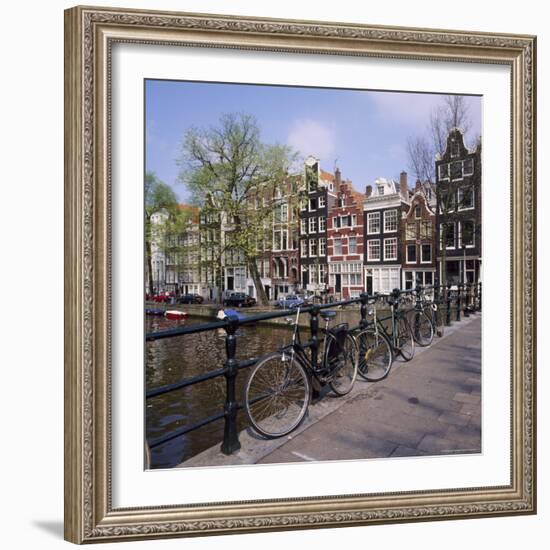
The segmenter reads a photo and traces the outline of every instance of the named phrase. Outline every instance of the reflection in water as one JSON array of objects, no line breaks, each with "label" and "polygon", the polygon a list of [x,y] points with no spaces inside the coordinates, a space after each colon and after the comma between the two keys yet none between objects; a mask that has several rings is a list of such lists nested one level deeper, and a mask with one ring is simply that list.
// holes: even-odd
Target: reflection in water
[{"label": "reflection in water", "polygon": [[[225,347],[225,331],[221,329],[202,333],[186,335],[146,343],[146,388],[150,389],[222,368],[226,358]],[[223,411],[225,399],[225,380],[223,376],[147,400],[146,408],[146,427],[148,439],[155,439],[184,426],[196,423],[206,417]],[[222,444],[224,419],[221,419],[153,449],[151,454],[152,468],[170,468],[212,446]],[[237,359],[244,360],[271,352],[290,340],[289,327],[257,326],[240,328],[237,334]],[[190,318],[183,322],[168,320],[162,317],[146,316],[146,331],[149,332],[207,322],[204,318]],[[248,370],[241,370],[237,377],[237,398],[240,402]],[[246,413],[241,410],[238,416],[238,428],[243,430],[248,424]]]}]

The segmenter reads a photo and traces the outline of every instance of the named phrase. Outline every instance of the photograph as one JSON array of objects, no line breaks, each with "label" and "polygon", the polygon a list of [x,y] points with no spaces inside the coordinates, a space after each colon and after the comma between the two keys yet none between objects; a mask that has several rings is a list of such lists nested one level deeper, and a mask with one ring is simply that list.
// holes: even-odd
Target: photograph
[{"label": "photograph", "polygon": [[478,454],[483,452],[481,423],[482,397],[482,190],[482,95],[237,83],[144,79],[144,197],[145,469],[165,469]]}]

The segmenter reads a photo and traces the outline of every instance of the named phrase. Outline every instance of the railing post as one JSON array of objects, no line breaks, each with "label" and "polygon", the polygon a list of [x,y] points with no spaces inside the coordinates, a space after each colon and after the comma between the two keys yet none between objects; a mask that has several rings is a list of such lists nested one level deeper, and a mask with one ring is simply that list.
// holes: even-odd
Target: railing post
[{"label": "railing post", "polygon": [[[318,368],[318,355],[319,341],[318,337],[319,319],[319,306],[313,305],[310,314],[310,329],[311,337],[310,341],[311,345],[311,362],[313,370]],[[312,388],[312,398],[317,399],[320,395],[320,388],[315,387],[319,384],[316,384],[314,378]]]},{"label": "railing post", "polygon": [[482,309],[482,284],[480,280],[479,285],[478,304],[478,310],[481,311]]},{"label": "railing post", "polygon": [[223,441],[221,447],[222,454],[230,455],[241,447],[238,437],[237,424],[237,419],[238,405],[236,397],[236,379],[238,371],[238,363],[235,358],[236,354],[236,331],[238,327],[238,318],[234,316],[228,316],[229,323],[225,328],[227,334],[225,343],[227,359],[225,365],[226,370],[225,374],[226,382],[226,399],[224,407],[225,420]]},{"label": "railing post", "polygon": [[368,305],[368,297],[369,297],[367,293],[361,293],[360,298],[361,307],[360,308],[360,314],[361,316],[360,325],[363,329],[365,327],[367,323]]},{"label": "railing post", "polygon": [[446,305],[447,309],[446,314],[446,325],[450,326],[451,322],[451,303],[452,299],[451,294],[451,283],[446,284]]},{"label": "railing post", "polygon": [[461,303],[463,283],[459,283],[457,286],[457,301],[456,320],[460,322],[461,316]]},{"label": "railing post", "polygon": [[470,316],[470,306],[471,284],[466,282],[465,287],[465,295],[464,312],[464,316],[465,318]]}]

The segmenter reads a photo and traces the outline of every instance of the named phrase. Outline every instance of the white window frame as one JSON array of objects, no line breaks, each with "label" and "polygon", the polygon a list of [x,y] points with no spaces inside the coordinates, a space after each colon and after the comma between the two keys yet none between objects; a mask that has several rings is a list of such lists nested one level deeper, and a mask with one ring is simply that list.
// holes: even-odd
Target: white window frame
[{"label": "white window frame", "polygon": [[[475,168],[475,160],[472,156],[471,158],[465,159],[463,161],[463,176],[470,176],[474,174]],[[465,171],[464,165],[467,160],[470,160],[472,163],[472,171],[467,173]]]},{"label": "white window frame", "polygon": [[315,197],[308,197],[308,210],[309,212],[313,212],[317,210],[318,206],[318,202],[317,203],[317,207],[315,208],[311,208],[312,200],[314,201],[318,201],[318,199]]},{"label": "white window frame", "polygon": [[321,256],[326,256],[326,238],[322,237],[320,237],[318,243],[318,255]]},{"label": "white window frame", "polygon": [[[458,238],[459,248],[462,248],[462,231],[463,221],[458,221]],[[472,233],[472,244],[470,244],[466,245],[466,248],[475,248],[475,222],[472,220],[464,220],[464,221],[468,221],[472,223],[474,225]]]},{"label": "white window frame", "polygon": [[[456,223],[454,222],[446,222],[442,225],[452,226],[451,225],[453,226],[454,236],[453,243],[455,244],[452,246],[447,246],[445,242],[445,248],[448,250],[455,250],[456,248],[457,237],[456,232],[457,228],[456,227]],[[442,239],[443,232],[440,232],[440,249],[442,249],[443,245],[443,237]]]},{"label": "white window frame", "polygon": [[351,217],[351,227],[355,227],[357,224],[357,216],[356,214],[352,214]]},{"label": "white window frame", "polygon": [[[318,244],[317,239],[313,238],[315,239],[309,239],[309,248],[308,246],[309,257],[317,257],[318,255]],[[317,249],[316,253],[314,254],[312,251],[312,245],[315,245]]]},{"label": "white window frame", "polygon": [[[382,259],[381,252],[381,246],[380,239],[371,239],[367,241],[367,260],[370,261],[379,261]],[[377,243],[378,247],[378,257],[372,257],[371,254],[371,243]]]},{"label": "white window frame", "polygon": [[[414,222],[408,222],[406,223],[405,232],[405,240],[409,241],[410,240],[416,240],[417,236],[417,226],[416,221]],[[413,236],[411,237],[409,232],[410,226],[414,226]]]},{"label": "white window frame", "polygon": [[300,242],[300,253],[301,257],[308,257],[308,240],[306,239],[302,239]]},{"label": "white window frame", "polygon": [[[473,185],[467,187],[471,187],[472,199],[472,206],[464,207],[458,206],[458,211],[464,211],[473,210],[475,207],[475,194]],[[461,205],[462,199],[463,187],[459,187],[457,191],[457,205]]]},{"label": "white window frame", "polygon": [[[418,257],[417,252],[418,252],[416,244],[407,244],[406,247],[406,263],[409,264],[416,264],[418,260]],[[410,260],[409,257],[409,247],[410,247],[413,246],[415,247],[415,256],[416,256],[414,260]]]},{"label": "white window frame", "polygon": [[301,235],[306,235],[308,234],[307,229],[307,220],[306,218],[302,218],[301,221],[301,225],[300,229],[301,231]]},{"label": "white window frame", "polygon": [[[433,225],[431,220],[422,220],[420,223],[420,239],[431,239],[433,235]],[[424,229],[429,223],[429,231],[424,231]]]},{"label": "white window frame", "polygon": [[[352,254],[355,255],[358,253],[357,250],[358,245],[356,236],[349,236],[348,239],[348,254]],[[352,239],[355,243],[355,251],[352,252],[351,249],[351,243]]]},{"label": "white window frame", "polygon": [[[415,219],[417,220],[422,218],[422,209],[421,205],[417,204],[416,206],[415,204]],[[420,211],[420,215],[417,215],[417,211]]]},{"label": "white window frame", "polygon": [[[383,246],[384,261],[396,261],[397,259],[398,254],[397,245],[397,238],[395,237],[390,237],[392,238],[387,238],[382,241],[384,241]],[[395,255],[393,256],[386,256],[386,245],[391,241],[395,241]]]},{"label": "white window frame", "polygon": [[[388,210],[384,211],[384,233],[396,233],[398,229],[399,222],[398,217],[398,213],[397,209],[390,209],[392,210]],[[389,218],[389,217],[390,212],[391,213],[393,217],[393,213],[395,213],[395,229],[391,229],[391,230],[387,228],[388,222],[387,218]]]},{"label": "white window frame", "polygon": [[[420,263],[423,264],[428,264],[432,263],[433,253],[433,248],[431,243],[422,243],[420,246]],[[430,260],[424,260],[423,247],[425,246],[429,246],[430,248]]]},{"label": "white window frame", "polygon": [[326,217],[324,216],[320,216],[318,219],[318,232],[325,232],[326,230]]},{"label": "white window frame", "polygon": [[[344,255],[343,254],[343,247],[342,238],[338,237],[333,239],[333,255],[338,256]],[[336,249],[336,242],[339,241],[340,245],[340,250],[337,254]]]},{"label": "white window frame", "polygon": [[[450,176],[450,167],[449,163],[443,163],[438,166],[438,177],[440,181],[449,180]],[[442,177],[442,169],[443,167],[447,167],[447,175],[446,177]]]},{"label": "white window frame", "polygon": [[[367,213],[367,235],[369,235],[380,234],[380,232],[381,226],[380,221],[381,223],[380,216],[381,218],[379,210],[378,212],[373,212]],[[379,230],[371,231],[371,220],[373,221],[373,225],[375,220],[377,220],[378,229]]]},{"label": "white window frame", "polygon": [[314,216],[309,218],[308,227],[309,234],[317,233],[317,217]]},{"label": "white window frame", "polygon": [[319,196],[318,199],[318,208],[322,208],[326,207],[326,200],[325,196]]}]

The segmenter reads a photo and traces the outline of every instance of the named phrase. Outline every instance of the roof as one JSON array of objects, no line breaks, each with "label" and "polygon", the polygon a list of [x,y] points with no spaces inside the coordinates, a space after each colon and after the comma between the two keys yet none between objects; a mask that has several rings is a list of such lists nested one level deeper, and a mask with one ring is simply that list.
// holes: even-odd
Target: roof
[{"label": "roof", "polygon": [[320,169],[320,175],[321,179],[326,180],[332,181],[333,182],[335,181],[335,177],[334,174],[327,172],[322,169]]},{"label": "roof", "polygon": [[192,221],[194,222],[198,222],[199,218],[199,213],[200,209],[196,206],[185,204],[178,204],[178,209],[183,212],[187,212],[190,216]]}]

